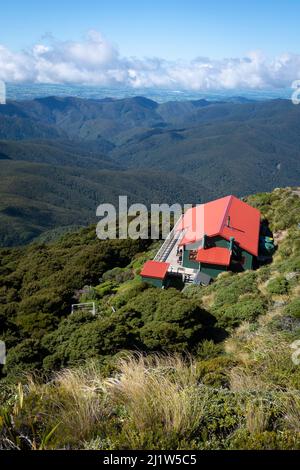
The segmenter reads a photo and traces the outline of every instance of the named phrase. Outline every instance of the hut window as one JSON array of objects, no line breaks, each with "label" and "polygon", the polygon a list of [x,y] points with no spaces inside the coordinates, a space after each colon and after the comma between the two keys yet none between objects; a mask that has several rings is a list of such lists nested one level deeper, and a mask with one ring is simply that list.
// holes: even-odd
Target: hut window
[{"label": "hut window", "polygon": [[190,250],[189,253],[189,260],[192,261],[196,261],[197,251],[198,250]]}]

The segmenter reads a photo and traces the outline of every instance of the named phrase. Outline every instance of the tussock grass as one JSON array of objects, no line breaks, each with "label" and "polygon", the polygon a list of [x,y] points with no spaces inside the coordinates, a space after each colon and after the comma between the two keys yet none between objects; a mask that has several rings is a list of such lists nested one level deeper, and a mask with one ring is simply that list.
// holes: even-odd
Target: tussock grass
[{"label": "tussock grass", "polygon": [[[48,383],[41,383],[36,377],[28,376],[26,385],[22,388],[23,406],[15,421],[17,427],[25,424],[35,432],[27,438],[36,442],[55,428],[48,443],[48,448],[56,448],[60,446],[64,448],[75,447],[93,448],[104,441],[108,447],[113,447],[109,438],[109,429],[115,435],[118,429],[122,427],[122,446],[130,448],[143,448],[150,434],[154,434],[153,440],[163,436],[167,440],[176,435],[179,440],[193,435],[199,427],[204,416],[209,397],[207,388],[198,384],[196,362],[191,359],[183,359],[178,356],[163,356],[155,355],[147,357],[135,353],[119,360],[116,375],[110,378],[103,378],[96,363],[92,362],[75,369],[66,369],[59,372]],[[38,448],[38,443],[33,446]]]},{"label": "tussock grass", "polygon": [[230,389],[235,392],[254,391],[260,391],[265,390],[265,382],[258,376],[254,374],[252,369],[238,366],[230,370]]},{"label": "tussock grass", "polygon": [[300,433],[300,395],[299,391],[295,391],[288,394],[285,401],[284,406],[284,421],[287,428],[295,432]]},{"label": "tussock grass", "polygon": [[20,420],[25,421],[31,428],[36,428],[36,423],[42,422],[46,427],[42,430],[40,429],[36,431],[41,434],[57,427],[52,440],[53,445],[57,446],[58,442],[71,444],[75,442],[80,442],[93,434],[103,420],[107,417],[109,412],[106,406],[104,390],[101,387],[102,383],[98,365],[94,362],[90,362],[84,366],[74,369],[65,369],[54,375],[53,379],[49,382],[45,383],[41,383],[36,377],[28,376],[27,383],[24,387],[24,408],[20,416]]},{"label": "tussock grass", "polygon": [[[47,383],[41,383],[37,378],[29,377],[25,386],[18,388],[18,398],[12,411],[14,419],[4,424],[4,438],[0,432],[0,447],[9,434],[11,446],[20,447],[20,435],[25,436],[33,449],[45,448],[124,449],[155,449],[214,448],[230,444],[231,434],[250,436],[251,446],[255,445],[253,440],[268,439],[276,426],[296,436],[299,432],[300,408],[300,393],[291,389],[286,391],[275,383],[267,385],[268,371],[264,371],[260,362],[256,363],[257,370],[253,366],[255,362],[242,363],[230,370],[230,390],[203,385],[198,378],[202,362],[192,358],[184,358],[177,356],[129,354],[118,359],[115,374],[109,378],[103,377],[96,362],[91,362],[79,368],[61,370]],[[260,337],[255,339],[260,361],[271,353],[271,345],[261,350],[265,342]]]},{"label": "tussock grass", "polygon": [[110,398],[115,405],[125,407],[127,411],[131,425],[138,431],[143,431],[161,426],[166,433],[176,432],[183,435],[190,434],[198,427],[205,412],[205,408],[208,395],[200,391],[197,381],[197,372],[195,364],[191,361],[187,363],[178,356],[165,357],[161,356],[155,356],[145,357],[141,355],[120,361],[119,368],[119,375],[105,382]]},{"label": "tussock grass", "polygon": [[231,339],[229,344],[231,350],[238,350],[241,363],[230,371],[230,377],[231,389],[236,391],[244,389],[247,390],[285,390],[294,389],[298,387],[300,376],[300,369],[292,362],[290,345],[291,341],[287,336],[280,332],[271,332],[265,327],[260,327],[255,334],[244,343],[240,338]]},{"label": "tussock grass", "polygon": [[[57,409],[57,418],[62,424],[62,428],[79,440],[90,434],[107,414],[107,410],[105,406],[105,401],[103,391],[101,387],[101,378],[99,370],[93,361],[85,368],[81,368],[72,370],[68,369],[57,374],[50,386],[53,390],[59,391],[57,403],[55,398],[56,394],[53,393],[53,399]],[[59,400],[60,395],[63,399]]]},{"label": "tussock grass", "polygon": [[268,427],[269,417],[267,414],[262,400],[257,403],[252,401],[247,402],[245,412],[246,424],[246,428],[249,432],[253,434],[260,433],[264,432]]}]

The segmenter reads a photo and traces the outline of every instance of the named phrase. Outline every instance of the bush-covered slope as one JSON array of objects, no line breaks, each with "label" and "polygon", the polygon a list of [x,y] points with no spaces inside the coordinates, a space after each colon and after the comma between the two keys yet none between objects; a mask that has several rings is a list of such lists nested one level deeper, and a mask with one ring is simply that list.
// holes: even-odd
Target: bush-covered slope
[{"label": "bush-covered slope", "polygon": [[[293,343],[300,338],[300,232],[299,228],[300,206],[299,188],[286,188],[249,197],[248,202],[259,208],[268,220],[278,247],[272,262],[256,270],[238,274],[222,273],[210,287],[188,287],[181,291],[152,289],[140,281],[138,273],[143,262],[154,255],[159,245],[150,241],[100,241],[95,239],[94,228],[67,235],[55,243],[1,250],[1,310],[0,319],[1,339],[7,341],[8,355],[1,382],[0,441],[3,448],[70,448],[121,449],[139,448],[164,449],[300,449],[299,415],[300,411],[300,366],[292,361]],[[76,300],[96,302],[98,312],[96,317],[84,312],[70,315],[71,303]],[[138,351],[142,356],[127,356],[129,351]],[[34,373],[36,378],[23,376],[25,371]]]},{"label": "bush-covered slope", "polygon": [[[235,195],[242,196],[254,192],[271,190],[275,187],[298,185],[300,176],[299,158],[300,138],[300,108],[287,100],[274,100],[267,102],[215,103],[204,100],[166,103],[160,104],[142,97],[119,99],[87,100],[75,98],[50,97],[29,101],[13,102],[0,106],[0,168],[1,180],[0,245],[14,245],[30,241],[45,231],[51,230],[52,235],[59,227],[93,223],[96,206],[104,201],[115,203],[115,194],[127,194],[135,202],[181,202],[192,203],[226,195],[234,190]],[[22,187],[31,188],[25,195]],[[82,214],[78,209],[78,202],[82,209]],[[154,188],[154,197],[149,188]]]},{"label": "bush-covered slope", "polygon": [[201,201],[210,196],[210,192],[205,189],[200,185],[195,189],[191,186],[189,180],[171,173],[152,170],[139,171],[133,170],[87,169],[74,166],[65,166],[42,163],[10,160],[0,160],[1,181],[0,192],[0,246],[13,246],[28,243],[46,231],[54,233],[53,229],[75,225],[80,226],[88,225],[91,221],[96,222],[96,210],[99,204],[109,202],[118,207],[118,201],[119,195],[127,195],[129,204],[137,202],[146,204],[163,202],[170,203],[174,200],[179,203]]}]

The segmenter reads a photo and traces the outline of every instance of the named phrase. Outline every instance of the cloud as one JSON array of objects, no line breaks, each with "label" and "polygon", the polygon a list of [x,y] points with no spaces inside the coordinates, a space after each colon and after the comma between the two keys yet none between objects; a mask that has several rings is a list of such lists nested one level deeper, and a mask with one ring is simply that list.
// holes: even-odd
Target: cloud
[{"label": "cloud", "polygon": [[204,57],[198,57],[191,61],[171,61],[159,58],[149,58],[121,57],[117,47],[108,41],[99,32],[91,30],[82,41],[59,41],[49,35],[29,49],[15,53],[0,44],[0,79],[7,82],[22,83],[75,84],[84,84],[108,86],[122,86],[135,88],[148,87],[194,90],[228,89],[243,88],[256,89],[289,87],[293,81],[300,78],[300,55],[287,53],[271,59],[266,57],[259,51],[252,52],[241,58],[229,58],[221,60],[214,60]]}]

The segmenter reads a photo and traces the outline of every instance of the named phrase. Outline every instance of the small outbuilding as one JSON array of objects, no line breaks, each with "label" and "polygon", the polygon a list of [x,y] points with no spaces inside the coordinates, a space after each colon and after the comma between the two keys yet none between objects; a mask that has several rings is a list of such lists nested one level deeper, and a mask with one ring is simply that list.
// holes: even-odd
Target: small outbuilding
[{"label": "small outbuilding", "polygon": [[167,276],[168,269],[170,264],[166,262],[161,262],[149,260],[144,265],[140,274],[143,281],[147,282],[157,287],[163,287]]}]

